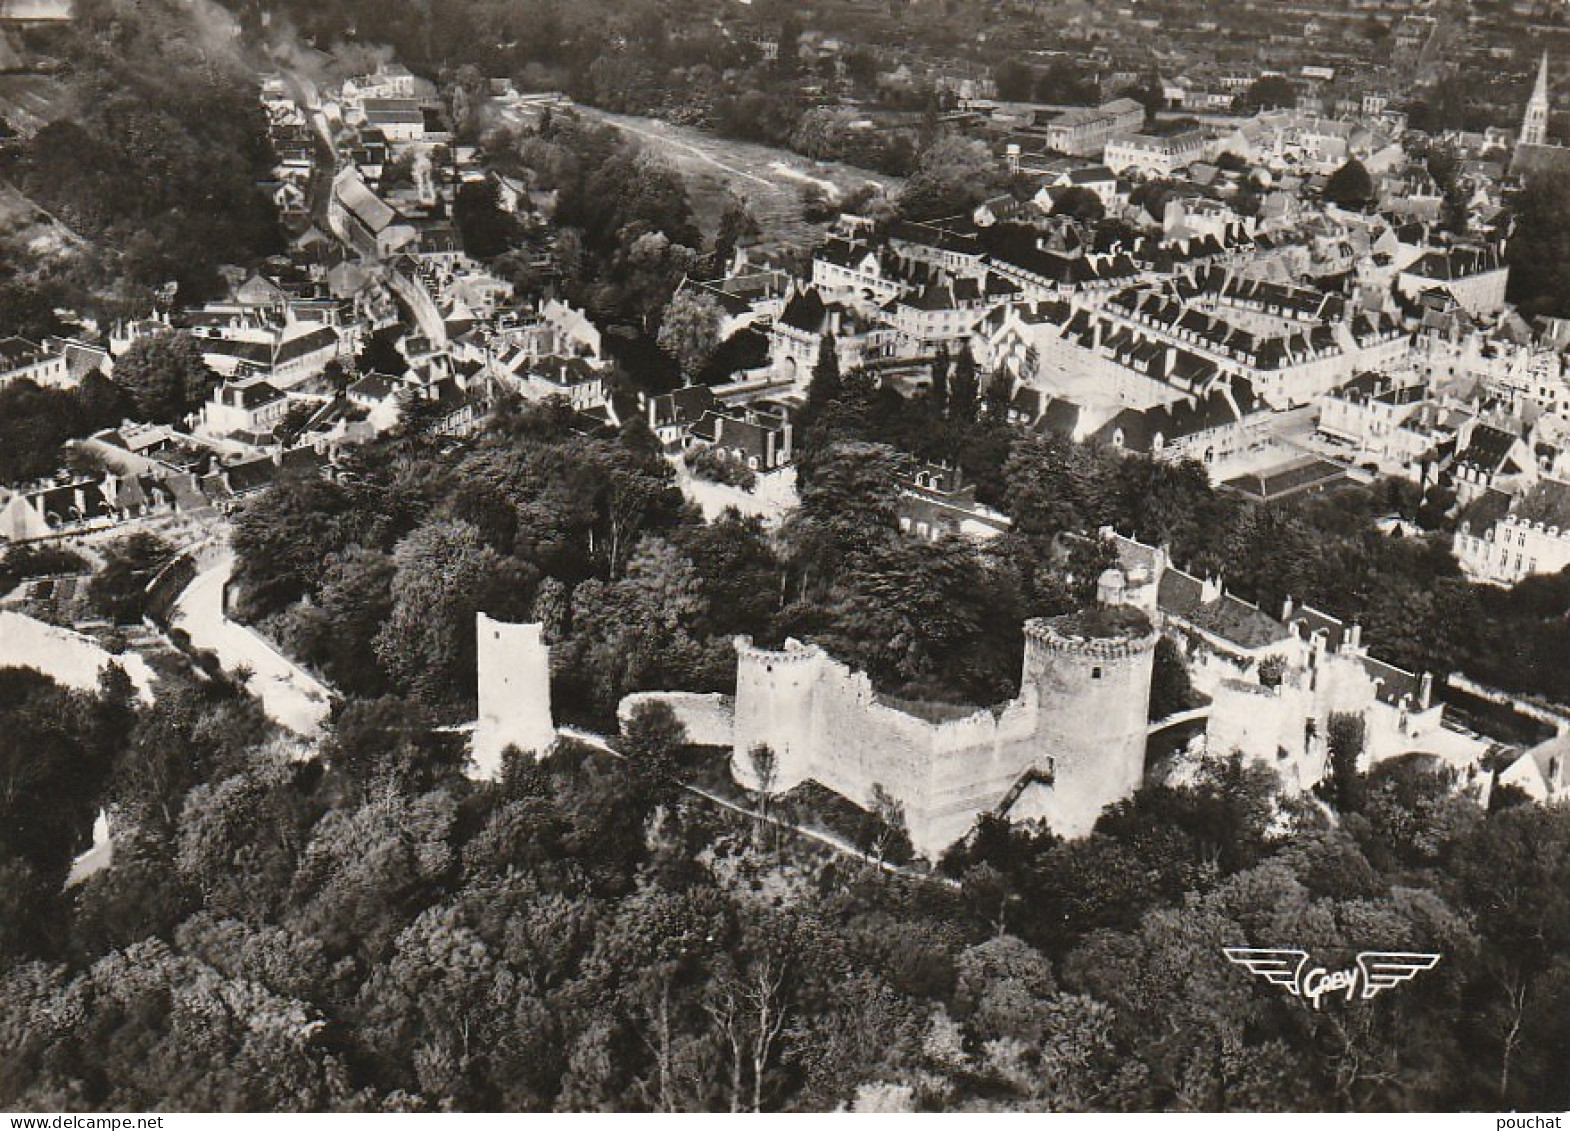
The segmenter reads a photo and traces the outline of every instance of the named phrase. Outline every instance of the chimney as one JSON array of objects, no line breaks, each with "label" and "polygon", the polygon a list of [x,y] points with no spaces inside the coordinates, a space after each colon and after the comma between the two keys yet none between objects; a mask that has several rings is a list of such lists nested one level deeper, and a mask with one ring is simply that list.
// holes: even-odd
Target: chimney
[{"label": "chimney", "polygon": [[1432,705],[1433,679],[1432,673],[1424,672],[1421,679],[1419,698],[1420,710],[1427,710]]},{"label": "chimney", "polygon": [[1284,601],[1281,616],[1281,620],[1286,623],[1290,623],[1295,609],[1295,605],[1292,597],[1289,594]]},{"label": "chimney", "polygon": [[1345,642],[1346,650],[1355,653],[1361,651],[1361,625],[1355,622],[1349,629]]}]

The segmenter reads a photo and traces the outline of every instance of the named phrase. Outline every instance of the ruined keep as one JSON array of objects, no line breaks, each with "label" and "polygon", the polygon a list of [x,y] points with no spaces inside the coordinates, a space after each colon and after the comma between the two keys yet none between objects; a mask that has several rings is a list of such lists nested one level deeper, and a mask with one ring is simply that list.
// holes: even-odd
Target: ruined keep
[{"label": "ruined keep", "polygon": [[1057,833],[1070,837],[1088,834],[1103,807],[1132,795],[1142,779],[1156,632],[1142,611],[1108,604],[1076,615],[1027,621],[1020,695],[1006,704],[988,709],[907,703],[875,692],[868,676],[833,660],[821,648],[789,640],[782,651],[758,649],[746,637],[737,641],[738,671],[734,718],[732,772],[744,786],[759,788],[748,752],[761,743],[774,749],[777,767],[770,791],[780,793],[810,779],[869,809],[877,785],[903,806],[907,828],[916,850],[933,857],[967,833],[981,813],[996,812],[1014,819],[1042,819]]},{"label": "ruined keep", "polygon": [[503,753],[509,745],[542,756],[557,738],[551,712],[549,649],[543,638],[543,625],[535,623],[509,624],[478,613],[476,619],[478,690],[478,718],[473,742],[474,776],[493,781],[500,773]]}]

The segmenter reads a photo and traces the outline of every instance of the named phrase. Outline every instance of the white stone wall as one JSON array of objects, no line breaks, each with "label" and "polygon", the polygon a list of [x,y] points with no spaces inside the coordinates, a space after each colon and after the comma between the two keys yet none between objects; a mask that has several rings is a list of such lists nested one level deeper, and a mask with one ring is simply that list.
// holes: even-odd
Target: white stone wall
[{"label": "white stone wall", "polygon": [[679,692],[639,692],[624,697],[618,707],[618,719],[623,729],[634,711],[644,703],[662,703],[670,707],[686,730],[689,742],[695,745],[732,747],[734,740],[734,712],[732,699],[726,695]]}]

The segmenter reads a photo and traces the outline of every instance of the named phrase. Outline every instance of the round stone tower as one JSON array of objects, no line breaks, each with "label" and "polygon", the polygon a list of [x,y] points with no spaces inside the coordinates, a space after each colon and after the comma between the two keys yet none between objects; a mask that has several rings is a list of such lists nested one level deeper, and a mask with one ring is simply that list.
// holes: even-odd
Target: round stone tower
[{"label": "round stone tower", "polygon": [[1057,833],[1070,837],[1087,834],[1104,807],[1130,796],[1142,782],[1154,653],[1158,635],[1143,611],[1125,606],[1104,606],[1063,617],[1025,622],[1025,654],[1021,696],[1037,708],[1038,769],[1046,772],[1052,783],[1043,814]]},{"label": "round stone tower", "polygon": [[738,657],[732,774],[746,788],[756,789],[759,785],[748,753],[759,744],[767,744],[776,756],[773,792],[784,791],[812,776],[812,763],[817,754],[813,702],[824,654],[819,648],[789,640],[782,651],[754,647],[750,638],[742,637],[735,641]]}]

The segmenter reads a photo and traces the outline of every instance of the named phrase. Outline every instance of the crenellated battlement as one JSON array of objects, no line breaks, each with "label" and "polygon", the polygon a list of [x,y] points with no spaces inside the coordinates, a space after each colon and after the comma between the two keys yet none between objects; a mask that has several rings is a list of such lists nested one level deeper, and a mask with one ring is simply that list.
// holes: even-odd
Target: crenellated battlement
[{"label": "crenellated battlement", "polygon": [[808,666],[825,656],[821,649],[815,646],[803,644],[793,639],[787,640],[784,651],[756,647],[749,636],[739,636],[732,641],[737,651],[739,663],[758,665],[791,665]]},{"label": "crenellated battlement", "polygon": [[1118,635],[1114,636],[1082,635],[1073,630],[1068,618],[1035,618],[1025,623],[1024,630],[1028,643],[1056,652],[1109,661],[1140,658],[1155,648],[1159,635],[1152,627],[1138,636]]}]

